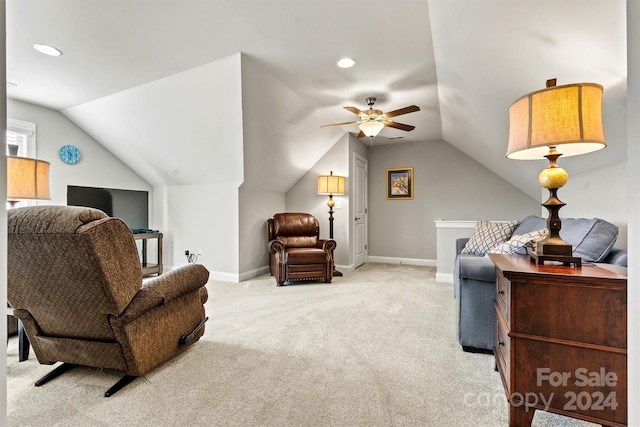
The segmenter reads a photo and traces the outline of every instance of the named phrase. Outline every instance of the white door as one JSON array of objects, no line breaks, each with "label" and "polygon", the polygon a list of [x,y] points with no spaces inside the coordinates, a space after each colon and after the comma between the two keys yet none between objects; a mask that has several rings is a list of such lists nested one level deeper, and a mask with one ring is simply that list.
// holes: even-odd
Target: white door
[{"label": "white door", "polygon": [[368,228],[367,227],[367,182],[368,178],[367,171],[368,163],[366,159],[354,153],[353,165],[354,177],[354,183],[353,188],[355,193],[353,198],[354,202],[354,247],[354,267],[357,268],[367,261]]}]

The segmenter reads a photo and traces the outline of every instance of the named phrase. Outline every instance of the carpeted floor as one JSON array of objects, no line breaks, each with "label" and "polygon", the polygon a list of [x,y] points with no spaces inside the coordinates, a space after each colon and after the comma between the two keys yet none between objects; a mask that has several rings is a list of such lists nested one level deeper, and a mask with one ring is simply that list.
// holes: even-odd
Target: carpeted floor
[{"label": "carpeted floor", "polygon": [[[367,264],[353,272],[335,278],[332,284],[306,283],[277,287],[269,274],[243,283],[210,282],[207,286],[210,296],[206,306],[209,319],[204,337],[180,356],[134,382],[111,398],[102,395],[119,377],[116,373],[88,368],[77,368],[39,388],[33,386],[34,381],[53,368],[38,364],[33,353],[28,361],[17,363],[17,338],[10,338],[8,353],[8,421],[11,426],[366,426],[508,426],[508,405],[491,355],[464,353],[456,341],[455,302],[450,284],[434,282],[435,268],[402,265]],[[533,426],[585,426],[590,424],[537,411]]]}]

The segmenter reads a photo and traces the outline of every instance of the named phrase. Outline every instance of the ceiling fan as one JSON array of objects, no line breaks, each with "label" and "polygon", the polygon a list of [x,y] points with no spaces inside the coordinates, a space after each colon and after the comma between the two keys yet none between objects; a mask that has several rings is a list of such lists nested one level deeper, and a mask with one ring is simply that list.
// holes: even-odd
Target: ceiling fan
[{"label": "ceiling fan", "polygon": [[322,128],[347,125],[359,123],[360,132],[358,133],[357,138],[366,136],[373,137],[377,135],[381,130],[385,126],[407,131],[412,131],[416,126],[399,123],[389,119],[390,118],[413,112],[420,111],[420,107],[413,105],[384,113],[382,111],[372,108],[377,99],[376,97],[367,97],[365,100],[370,108],[366,111],[362,111],[355,107],[345,106],[343,108],[359,116],[361,120],[320,126]]}]

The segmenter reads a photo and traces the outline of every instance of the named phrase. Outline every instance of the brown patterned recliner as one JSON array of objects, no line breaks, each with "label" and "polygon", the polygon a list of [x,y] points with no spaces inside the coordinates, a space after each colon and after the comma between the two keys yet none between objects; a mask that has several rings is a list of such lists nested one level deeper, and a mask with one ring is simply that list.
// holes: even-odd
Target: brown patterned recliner
[{"label": "brown patterned recliner", "polygon": [[320,279],[330,284],[333,277],[333,252],[336,247],[336,242],[331,239],[324,240],[319,238],[319,225],[317,219],[312,215],[304,213],[279,213],[267,220],[267,226],[270,255],[270,271],[275,278],[278,286],[283,285],[285,281]]},{"label": "brown patterned recliner", "polygon": [[21,320],[40,364],[64,363],[35,384],[41,385],[76,365],[81,365],[122,371],[126,375],[106,392],[109,397],[134,379],[173,357],[204,334],[206,289],[209,273],[202,265],[190,264],[149,280],[143,285],[141,266],[135,241],[129,228],[119,219],[107,217],[102,211],[88,208],[60,206],[37,206],[8,210],[8,300],[15,316]]}]

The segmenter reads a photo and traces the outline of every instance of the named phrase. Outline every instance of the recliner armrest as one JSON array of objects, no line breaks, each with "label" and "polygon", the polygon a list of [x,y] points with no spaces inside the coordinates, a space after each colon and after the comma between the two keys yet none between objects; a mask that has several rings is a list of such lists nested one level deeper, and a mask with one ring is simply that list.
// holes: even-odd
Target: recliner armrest
[{"label": "recliner armrest", "polygon": [[147,311],[205,286],[209,277],[209,271],[203,266],[199,264],[188,264],[152,279],[145,283],[128,305],[126,309],[120,314],[123,321],[129,321],[138,317],[142,314]]},{"label": "recliner armrest", "polygon": [[317,245],[318,248],[322,248],[325,251],[332,251],[336,249],[337,243],[332,239],[319,239]]},{"label": "recliner armrest", "polygon": [[268,245],[270,252],[275,254],[275,253],[279,252],[283,254],[285,249],[285,243],[278,239],[274,239],[269,242]]}]

